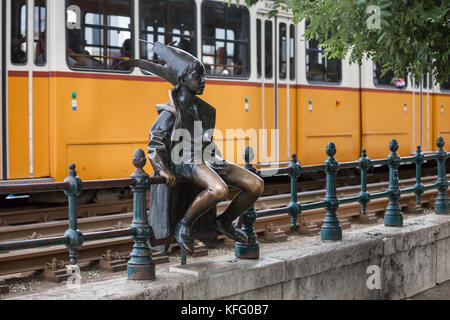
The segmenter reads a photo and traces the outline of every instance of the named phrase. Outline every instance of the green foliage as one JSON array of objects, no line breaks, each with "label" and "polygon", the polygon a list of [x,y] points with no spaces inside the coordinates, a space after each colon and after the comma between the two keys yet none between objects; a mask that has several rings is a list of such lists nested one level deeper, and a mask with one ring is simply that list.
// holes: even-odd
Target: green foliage
[{"label": "green foliage", "polygon": [[[282,10],[292,12],[296,24],[305,19],[311,21],[304,35],[305,40],[317,39],[328,57],[343,58],[350,52],[350,63],[359,63],[366,57],[382,64],[384,73],[391,69],[397,75],[402,75],[406,71],[418,79],[428,72],[432,73],[437,82],[447,81],[450,74],[450,0],[314,0],[274,0],[274,9],[269,13],[270,17]],[[368,20],[373,21],[373,11],[368,10],[370,5],[377,5],[380,10],[380,28],[368,28]],[[256,4],[259,0],[240,0],[248,6]]]}]

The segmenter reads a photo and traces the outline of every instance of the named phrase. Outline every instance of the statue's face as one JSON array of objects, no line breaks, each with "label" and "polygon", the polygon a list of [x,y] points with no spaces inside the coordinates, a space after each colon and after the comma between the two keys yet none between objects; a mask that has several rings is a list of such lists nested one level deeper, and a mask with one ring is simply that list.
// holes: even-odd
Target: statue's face
[{"label": "statue's face", "polygon": [[195,64],[195,67],[191,70],[183,81],[183,85],[193,94],[201,95],[203,93],[205,86],[206,81],[205,76],[205,70],[203,65],[199,64]]}]

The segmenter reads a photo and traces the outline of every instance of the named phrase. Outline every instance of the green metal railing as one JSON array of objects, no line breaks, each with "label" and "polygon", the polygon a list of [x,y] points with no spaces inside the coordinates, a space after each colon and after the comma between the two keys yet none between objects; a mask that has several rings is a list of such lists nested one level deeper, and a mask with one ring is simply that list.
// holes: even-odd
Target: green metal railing
[{"label": "green metal railing", "polygon": [[[134,243],[127,266],[128,278],[134,280],[150,280],[155,279],[155,269],[148,243],[155,246],[173,242],[173,238],[155,239],[153,231],[148,223],[146,199],[146,193],[150,185],[164,183],[165,179],[161,177],[151,177],[142,169],[146,161],[144,152],[140,148],[133,154],[133,163],[136,169],[129,179],[121,179],[82,181],[77,175],[74,164],[70,164],[68,177],[63,182],[19,185],[0,186],[0,194],[19,193],[27,193],[63,190],[68,198],[68,206],[69,228],[63,236],[29,240],[0,243],[0,251],[14,250],[64,244],[69,250],[70,264],[77,264],[78,249],[84,242],[128,236],[132,236]],[[76,197],[80,195],[83,189],[94,189],[116,187],[126,187],[132,186],[134,200],[133,219],[130,227],[108,231],[94,232],[84,234],[77,228],[77,210]]]},{"label": "green metal railing", "polygon": [[[301,166],[294,153],[288,167],[276,170],[276,174],[286,174],[290,176],[291,182],[291,199],[286,207],[256,211],[252,205],[244,214],[242,230],[248,235],[249,242],[245,244],[236,243],[235,252],[237,258],[259,258],[259,245],[253,227],[257,218],[283,214],[289,214],[291,218],[291,229],[296,229],[297,218],[302,212],[319,208],[326,208],[326,214],[321,229],[321,240],[342,240],[342,230],[336,212],[340,204],[360,202],[362,215],[366,213],[366,206],[372,200],[383,198],[389,199],[384,218],[385,226],[401,227],[403,223],[403,216],[399,204],[401,194],[415,193],[418,205],[421,201],[421,196],[426,190],[437,189],[438,193],[435,204],[435,213],[440,214],[449,214],[448,196],[446,191],[449,183],[446,177],[446,160],[449,155],[443,148],[445,139],[438,137],[436,142],[437,150],[434,154],[424,155],[419,145],[415,155],[407,157],[401,157],[397,154],[398,144],[394,138],[388,146],[391,152],[388,157],[384,159],[370,160],[367,156],[366,149],[362,150],[361,156],[357,161],[338,163],[334,157],[336,153],[336,148],[333,142],[328,143],[325,151],[328,157],[324,164],[318,165]],[[301,173],[325,171],[326,177],[326,191],[324,200],[300,205],[297,199],[297,181]],[[336,189],[336,176],[338,169],[358,168],[361,173],[361,190],[358,195],[338,199]],[[387,165],[389,169],[389,185],[387,191],[370,194],[367,190],[367,173],[370,167],[377,165]],[[399,176],[398,171],[400,164],[415,163],[416,169],[416,184],[411,188],[399,189]],[[423,162],[429,160],[435,160],[437,164],[437,179],[436,183],[423,186],[421,182],[421,167]],[[247,147],[244,156],[246,163],[245,168],[261,176],[266,176],[275,169],[257,169],[250,164],[253,152],[250,147]]]},{"label": "green metal railing", "polygon": [[[256,211],[253,206],[243,213],[243,230],[249,237],[248,243],[236,243],[235,255],[239,258],[259,258],[259,244],[253,227],[257,218],[289,213],[291,220],[291,228],[295,229],[298,216],[304,211],[320,208],[326,208],[326,214],[321,231],[321,239],[326,240],[342,240],[342,230],[335,212],[341,203],[360,202],[363,215],[368,204],[372,199],[388,198],[389,202],[385,216],[385,225],[402,227],[403,219],[398,200],[401,194],[416,193],[417,203],[420,203],[421,196],[426,190],[439,189],[435,205],[436,214],[449,214],[447,193],[448,183],[445,170],[446,160],[449,154],[443,149],[444,141],[440,136],[437,140],[438,149],[435,154],[423,155],[419,146],[415,155],[401,158],[396,152],[398,148],[398,141],[392,140],[389,146],[391,152],[387,159],[370,160],[364,149],[358,161],[339,163],[335,160],[336,149],[334,143],[330,142],[326,148],[327,160],[321,165],[300,166],[294,154],[288,167],[273,169],[256,169],[251,163],[253,157],[251,148],[246,148],[245,157],[245,168],[259,175],[269,176],[272,172],[277,175],[286,174],[290,176],[291,184],[291,199],[286,207],[266,210]],[[156,239],[152,229],[148,222],[146,198],[147,191],[151,185],[166,183],[163,177],[151,177],[142,169],[146,163],[145,154],[140,148],[133,155],[133,163],[136,169],[129,179],[95,180],[83,181],[77,176],[74,163],[70,165],[68,177],[63,182],[34,184],[10,185],[0,186],[0,194],[41,192],[62,190],[68,196],[68,205],[69,227],[63,236],[0,243],[0,252],[12,250],[64,244],[69,249],[70,264],[77,264],[78,249],[88,241],[130,236],[134,239],[134,245],[127,266],[128,278],[135,280],[155,280],[155,269],[149,245],[156,246],[175,242],[173,236],[162,239]],[[133,218],[130,227],[116,230],[87,233],[83,234],[78,228],[76,197],[84,190],[128,186],[132,188],[134,197]],[[300,205],[297,200],[297,180],[303,172],[326,171],[326,191],[324,200]],[[361,192],[356,196],[338,199],[336,189],[336,175],[338,170],[344,168],[359,168],[361,172]],[[367,191],[367,170],[374,165],[389,165],[389,186],[388,191],[370,194]],[[416,163],[416,184],[412,188],[399,189],[398,180],[398,170],[400,163]],[[437,182],[426,186],[421,184],[421,164],[428,160],[437,160]],[[182,251],[182,264],[186,261]]]}]

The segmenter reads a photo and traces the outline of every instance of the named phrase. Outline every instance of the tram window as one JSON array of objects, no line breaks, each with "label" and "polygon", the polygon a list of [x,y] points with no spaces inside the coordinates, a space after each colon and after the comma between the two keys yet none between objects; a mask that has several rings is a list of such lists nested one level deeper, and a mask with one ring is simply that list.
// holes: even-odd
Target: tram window
[{"label": "tram window", "polygon": [[450,90],[450,76],[449,76],[447,81],[443,83],[440,83],[440,89],[443,90]]},{"label": "tram window", "polygon": [[286,79],[287,73],[287,31],[286,24],[284,23],[280,23],[279,28],[279,56],[280,54],[279,61],[279,78],[282,79]]},{"label": "tram window", "polygon": [[[171,43],[175,46],[180,48],[196,56],[196,37],[195,0],[140,0],[140,39],[146,40],[152,42],[160,42],[166,44]],[[152,52],[152,44],[140,43],[140,58],[154,61],[158,61],[157,55]]]},{"label": "tram window", "polygon": [[225,77],[248,77],[249,73],[249,12],[247,8],[242,6],[238,7],[234,5],[229,6],[225,3],[209,1],[204,1],[202,4],[202,58],[208,75],[213,75]]},{"label": "tram window", "polygon": [[401,88],[406,87],[407,83],[407,79],[406,74],[402,77],[395,78],[394,75],[393,71],[389,71],[383,76],[382,77],[381,66],[379,63],[374,63],[374,70],[373,74],[374,84],[376,85],[393,86],[399,88]]},{"label": "tram window", "polygon": [[289,37],[290,41],[290,53],[289,58],[290,80],[295,80],[295,43],[296,45],[295,38],[295,27],[292,23],[290,26],[290,33]]},{"label": "tram window", "polygon": [[257,19],[256,23],[257,23],[256,27],[257,27],[257,69],[257,77],[259,78],[261,77],[262,69],[262,52],[261,47],[262,43],[261,38],[261,20],[259,19]]},{"label": "tram window", "polygon": [[[67,48],[68,60],[69,66],[73,68],[87,69],[112,69],[117,67],[121,61],[128,59],[133,58],[133,47],[131,39],[132,31],[132,0],[67,0],[68,8],[74,5],[81,9],[79,16],[71,14],[68,9],[67,18],[76,25],[79,24],[80,28],[68,28],[67,32],[68,36]],[[123,68],[119,67],[118,70],[130,70],[130,68]]]},{"label": "tram window", "polygon": [[35,0],[34,3],[34,61],[37,66],[42,66],[46,64],[46,35],[47,7],[46,0]]},{"label": "tram window", "polygon": [[27,9],[26,0],[12,0],[11,3],[11,62],[14,64],[27,64]]},{"label": "tram window", "polygon": [[273,58],[272,54],[273,50],[272,45],[272,21],[266,20],[265,23],[265,72],[265,76],[266,78],[270,78],[272,77],[273,69]]},{"label": "tram window", "polygon": [[[340,59],[329,58],[325,57],[323,53],[323,49],[319,47],[319,42],[316,40],[311,40],[306,42],[306,76],[308,81],[319,82],[326,82],[337,83],[341,81],[342,75],[342,68]],[[310,21],[306,21],[306,29],[308,26]]]},{"label": "tram window", "polygon": [[341,81],[342,68],[341,65],[341,60],[338,59],[328,58],[323,55],[323,50],[319,46],[318,40],[311,40],[306,43],[306,75],[308,81],[325,82],[331,82],[336,83]]}]

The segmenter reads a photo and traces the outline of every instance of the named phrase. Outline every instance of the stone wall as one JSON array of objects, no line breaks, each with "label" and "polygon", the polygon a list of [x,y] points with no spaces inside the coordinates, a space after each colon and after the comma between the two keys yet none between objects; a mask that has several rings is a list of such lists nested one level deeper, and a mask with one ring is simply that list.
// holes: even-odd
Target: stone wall
[{"label": "stone wall", "polygon": [[[201,261],[171,270],[166,266],[157,267],[157,281],[130,281],[123,277],[101,282],[84,284],[78,289],[56,288],[44,293],[36,293],[23,296],[19,299],[236,299],[240,300],[247,299],[401,299],[409,297],[433,287],[437,284],[450,279],[450,216],[432,214],[406,220],[403,228],[377,226],[350,232],[344,232],[343,241],[335,242],[325,242],[318,240],[281,245],[275,249],[266,249],[262,246],[262,257],[258,260],[239,260],[232,256],[206,257]],[[368,274],[368,268],[379,269],[379,283],[373,270]],[[367,280],[374,286],[379,288],[368,289]]]}]

